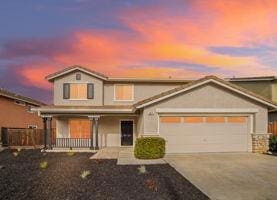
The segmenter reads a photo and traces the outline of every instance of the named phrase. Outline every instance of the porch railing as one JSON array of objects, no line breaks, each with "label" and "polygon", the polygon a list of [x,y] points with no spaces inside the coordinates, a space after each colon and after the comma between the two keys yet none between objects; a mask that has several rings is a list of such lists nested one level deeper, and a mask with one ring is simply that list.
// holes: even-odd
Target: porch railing
[{"label": "porch railing", "polygon": [[56,138],[56,140],[54,144],[53,143],[53,147],[70,148],[89,148],[90,146],[90,139],[88,138]]}]

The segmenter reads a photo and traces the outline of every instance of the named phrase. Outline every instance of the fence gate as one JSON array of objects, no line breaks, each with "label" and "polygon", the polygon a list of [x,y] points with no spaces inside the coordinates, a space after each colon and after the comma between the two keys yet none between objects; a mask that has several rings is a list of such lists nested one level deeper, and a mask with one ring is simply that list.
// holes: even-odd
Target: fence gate
[{"label": "fence gate", "polygon": [[274,122],[269,122],[268,127],[268,132],[274,134],[272,135],[277,135],[277,121],[272,121]]}]

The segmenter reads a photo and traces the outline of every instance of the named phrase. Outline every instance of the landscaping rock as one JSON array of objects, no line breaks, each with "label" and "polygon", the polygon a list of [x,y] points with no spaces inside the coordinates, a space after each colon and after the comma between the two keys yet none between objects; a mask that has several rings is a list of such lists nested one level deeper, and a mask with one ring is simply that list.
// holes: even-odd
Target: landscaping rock
[{"label": "landscaping rock", "polygon": [[[173,168],[167,164],[159,165],[151,165],[147,166],[147,173],[143,174],[138,173],[138,169],[139,165],[129,165],[120,166],[116,165],[116,160],[102,160],[99,162],[89,159],[92,153],[77,153],[73,156],[69,156],[64,153],[48,153],[44,155],[38,150],[22,150],[16,160],[13,155],[8,149],[0,153],[0,165],[5,164],[5,168],[1,168],[0,179],[0,199],[10,200],[17,199],[42,199],[47,200],[66,199],[70,200],[85,199],[142,199],[146,200],[161,199],[188,199],[186,200],[195,199],[199,200],[209,198],[182,176]],[[45,161],[49,164],[46,170],[40,169],[40,163]],[[86,170],[90,172],[83,180],[79,175]]]}]

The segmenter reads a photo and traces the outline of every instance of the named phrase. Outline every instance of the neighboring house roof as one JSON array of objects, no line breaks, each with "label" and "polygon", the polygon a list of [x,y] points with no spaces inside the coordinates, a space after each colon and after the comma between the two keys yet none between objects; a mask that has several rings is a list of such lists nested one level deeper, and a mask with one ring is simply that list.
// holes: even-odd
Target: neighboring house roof
[{"label": "neighboring house roof", "polygon": [[76,65],[72,66],[71,66],[56,72],[49,75],[45,77],[49,82],[50,80],[50,82],[54,80],[54,79],[69,73],[74,71],[78,70],[91,75],[99,78],[103,80],[106,80],[108,77],[103,74],[100,73],[89,69],[82,66]]},{"label": "neighboring house roof", "polygon": [[275,76],[260,76],[258,77],[237,77],[231,78],[227,78],[225,79],[232,82],[239,81],[272,81],[277,79],[277,77]]},{"label": "neighboring house roof", "polygon": [[64,69],[56,72],[45,77],[48,81],[52,82],[54,79],[77,70],[81,71],[85,73],[101,79],[108,82],[141,82],[146,83],[144,82],[159,83],[165,83],[163,82],[170,83],[187,83],[192,81],[190,80],[183,79],[167,78],[162,78],[158,79],[154,78],[112,78],[108,77],[105,75],[98,72],[94,71],[82,66],[76,65],[75,66],[71,66]]},{"label": "neighboring house roof", "polygon": [[228,89],[247,97],[263,104],[268,106],[272,108],[277,108],[277,104],[263,97],[243,88],[229,82],[223,80],[215,76],[207,76],[203,78],[189,83],[173,89],[167,91],[151,97],[144,100],[138,102],[138,103],[134,104],[134,107],[138,108],[142,108],[144,107],[160,101],[168,98],[183,92],[188,91],[195,88],[205,84],[212,83],[214,83]]},{"label": "neighboring house roof", "polygon": [[99,113],[133,113],[134,111],[134,107],[131,105],[108,105],[106,106],[44,106],[39,108],[35,108],[31,109],[34,111],[38,111],[41,113],[47,112],[48,113],[94,113],[92,112]]},{"label": "neighboring house roof", "polygon": [[5,90],[1,88],[0,89],[0,96],[2,96],[10,99],[17,100],[33,105],[38,106],[46,105],[45,103],[35,100],[31,98],[16,94],[9,91]]}]

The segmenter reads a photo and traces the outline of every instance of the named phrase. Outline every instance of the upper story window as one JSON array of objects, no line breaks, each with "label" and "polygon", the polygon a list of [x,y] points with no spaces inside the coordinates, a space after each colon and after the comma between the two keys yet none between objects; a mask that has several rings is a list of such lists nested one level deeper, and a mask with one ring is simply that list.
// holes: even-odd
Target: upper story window
[{"label": "upper story window", "polygon": [[94,84],[92,83],[64,83],[63,86],[63,98],[65,99],[78,100],[93,99],[94,97]]},{"label": "upper story window", "polygon": [[117,101],[133,101],[134,99],[134,85],[132,84],[115,84],[114,87],[114,100]]},{"label": "upper story window", "polygon": [[73,83],[75,84],[70,84],[70,99],[87,99],[87,84],[79,83]]}]

